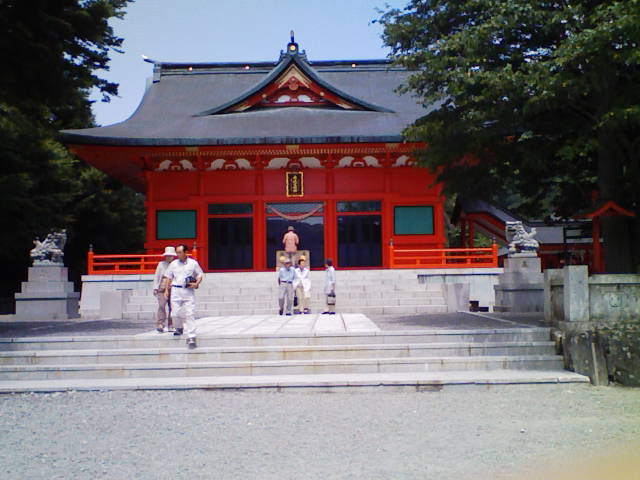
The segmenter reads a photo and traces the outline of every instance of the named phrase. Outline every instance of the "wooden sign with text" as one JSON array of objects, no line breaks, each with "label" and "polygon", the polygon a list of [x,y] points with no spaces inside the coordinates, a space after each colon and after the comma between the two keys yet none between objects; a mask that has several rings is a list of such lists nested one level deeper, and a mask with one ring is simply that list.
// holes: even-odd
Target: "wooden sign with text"
[{"label": "wooden sign with text", "polygon": [[286,172],[286,193],[287,197],[301,197],[304,195],[303,172]]}]

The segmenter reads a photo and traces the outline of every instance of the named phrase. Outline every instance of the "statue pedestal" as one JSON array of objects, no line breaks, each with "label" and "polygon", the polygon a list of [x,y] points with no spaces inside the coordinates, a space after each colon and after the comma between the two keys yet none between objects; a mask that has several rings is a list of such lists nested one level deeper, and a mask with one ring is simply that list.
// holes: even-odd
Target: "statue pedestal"
[{"label": "statue pedestal", "polygon": [[275,260],[276,270],[278,270],[282,265],[279,260],[283,256],[286,258],[291,258],[294,266],[296,266],[298,261],[301,256],[304,256],[306,260],[306,266],[310,268],[310,252],[307,250],[299,250],[294,253],[288,253],[283,250],[277,250],[275,255]]},{"label": "statue pedestal", "polygon": [[53,265],[36,265],[28,269],[28,282],[22,282],[21,292],[15,294],[16,308],[15,320],[27,321],[58,320],[64,320],[79,318],[79,293],[74,291],[73,283],[68,281],[68,269],[64,266],[52,264]]},{"label": "statue pedestal", "polygon": [[494,312],[542,312],[544,308],[544,282],[541,270],[541,261],[535,252],[510,254],[505,260],[504,271],[498,278],[498,284],[494,286],[495,294],[495,301]]}]

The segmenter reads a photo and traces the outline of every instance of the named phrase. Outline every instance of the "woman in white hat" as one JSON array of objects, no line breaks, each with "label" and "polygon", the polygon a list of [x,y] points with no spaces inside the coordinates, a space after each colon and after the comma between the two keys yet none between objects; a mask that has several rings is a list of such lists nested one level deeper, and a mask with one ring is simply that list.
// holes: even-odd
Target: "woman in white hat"
[{"label": "woman in white hat", "polygon": [[163,254],[163,259],[158,263],[155,274],[153,288],[153,292],[158,302],[158,308],[156,316],[157,322],[156,330],[160,333],[164,332],[164,328],[165,320],[167,320],[167,330],[170,331],[173,327],[172,323],[170,301],[166,298],[164,293],[168,279],[164,275],[165,272],[169,265],[177,256],[175,248],[171,246],[167,246]]},{"label": "woman in white hat", "polygon": [[309,276],[310,271],[306,264],[306,258],[301,255],[298,261],[298,265],[295,269],[295,278],[293,284],[294,291],[296,292],[296,296],[298,300],[298,309],[302,308],[302,312],[305,314],[309,314],[310,310],[309,306],[311,293],[310,291],[311,287],[311,282]]}]

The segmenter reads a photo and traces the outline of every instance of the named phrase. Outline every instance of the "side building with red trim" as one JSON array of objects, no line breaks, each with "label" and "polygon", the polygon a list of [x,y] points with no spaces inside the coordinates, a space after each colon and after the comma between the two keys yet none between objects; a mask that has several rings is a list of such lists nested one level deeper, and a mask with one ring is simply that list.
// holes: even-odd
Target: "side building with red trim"
[{"label": "side building with red trim", "polygon": [[390,246],[427,249],[445,247],[444,198],[432,172],[416,166],[412,153],[420,145],[403,141],[402,130],[428,111],[409,94],[400,94],[396,91],[410,73],[385,60],[309,61],[293,38],[277,62],[185,64],[154,62],[153,80],[136,112],[126,121],[110,126],[62,132],[64,142],[84,160],[146,195],[147,223],[146,252],[159,253],[169,244],[197,243],[200,263],[206,271],[263,271],[275,267],[276,253],[289,224],[295,227],[303,249],[310,251],[312,268],[321,268],[324,258],[332,258],[339,268],[388,268],[392,263]]}]

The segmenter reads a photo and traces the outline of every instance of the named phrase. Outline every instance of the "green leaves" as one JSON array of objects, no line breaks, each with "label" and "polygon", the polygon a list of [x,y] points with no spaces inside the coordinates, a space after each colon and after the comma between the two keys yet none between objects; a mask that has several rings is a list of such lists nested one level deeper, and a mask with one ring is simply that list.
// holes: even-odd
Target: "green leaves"
[{"label": "green leaves", "polygon": [[[550,182],[558,187],[550,207],[554,212],[538,211],[539,215],[575,211],[588,205],[598,163],[599,148],[598,139],[604,130],[613,131],[630,141],[638,135],[639,75],[638,64],[640,33],[640,0],[606,1],[551,2],[523,0],[482,0],[440,1],[412,0],[405,10],[390,10],[379,19],[385,28],[383,39],[392,48],[395,61],[416,72],[407,81],[407,90],[417,93],[424,105],[439,105],[406,131],[408,139],[425,141],[430,147],[419,156],[430,167],[444,167],[443,176],[449,190],[463,192],[483,190],[477,185],[486,185],[483,197],[501,200],[515,192],[534,191],[526,182],[538,187],[563,172],[564,183]],[[637,208],[637,184],[618,176],[619,202]],[[472,154],[481,160],[481,165],[460,166],[459,159],[466,154]],[[624,162],[637,162],[637,153]],[[457,175],[447,174],[447,168],[456,171]],[[527,179],[526,174],[531,171],[536,175]]]},{"label": "green leaves", "polygon": [[115,36],[107,21],[113,17],[122,17],[127,0],[1,0],[0,5],[0,54],[3,59],[3,69],[0,75],[0,205],[0,222],[4,226],[0,231],[0,262],[9,268],[0,283],[0,297],[10,296],[25,276],[30,260],[28,254],[35,236],[43,237],[52,229],[67,228],[69,235],[65,260],[77,280],[81,274],[88,244],[92,242],[99,244],[103,251],[120,248],[129,251],[141,248],[143,240],[144,211],[141,196],[121,185],[115,184],[103,174],[74,158],[56,139],[59,129],[89,127],[93,123],[88,96],[90,88],[97,87],[106,98],[117,93],[117,85],[99,78],[98,71],[108,69],[109,53],[122,45],[122,39]]},{"label": "green leaves", "polygon": [[[484,198],[517,209],[521,214],[543,218],[549,215],[568,217],[590,206],[593,190],[599,190],[601,199],[611,199],[640,213],[640,0],[580,0],[572,2],[554,2],[523,0],[410,0],[405,10],[390,10],[379,19],[384,26],[383,41],[392,48],[392,59],[414,72],[407,81],[406,91],[414,93],[430,110],[404,133],[409,140],[425,142],[429,147],[417,155],[423,164],[439,171],[446,191]],[[635,263],[640,266],[640,250],[638,246]],[[460,162],[471,156],[475,162]]]}]

